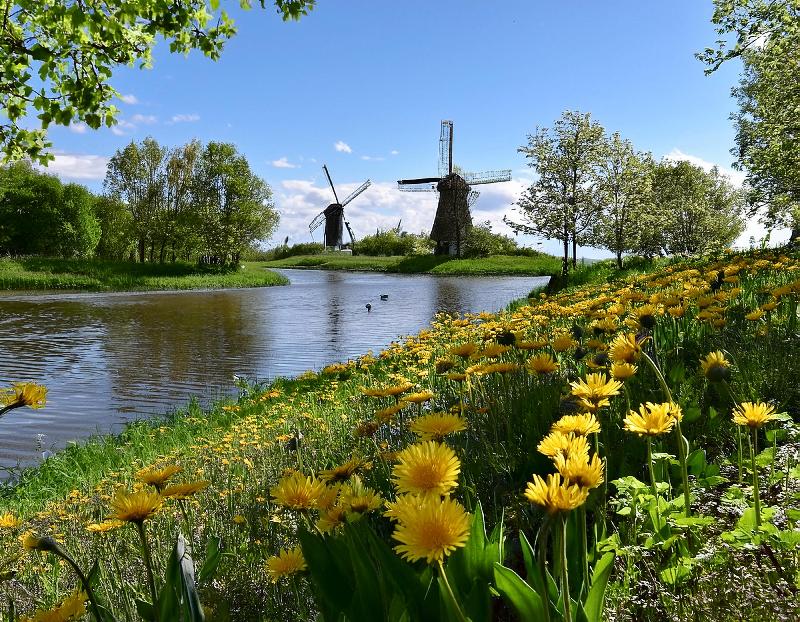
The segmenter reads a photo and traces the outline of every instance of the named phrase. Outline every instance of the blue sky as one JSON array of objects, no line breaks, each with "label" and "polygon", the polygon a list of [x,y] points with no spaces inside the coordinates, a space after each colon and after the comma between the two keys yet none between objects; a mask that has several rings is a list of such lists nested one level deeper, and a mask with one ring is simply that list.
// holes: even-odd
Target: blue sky
[{"label": "blue sky", "polygon": [[[736,105],[729,92],[737,79],[739,64],[729,64],[708,78],[693,54],[714,42],[711,0],[672,0],[668,2],[614,1],[454,0],[386,2],[359,0],[319,0],[317,9],[297,23],[284,23],[270,10],[240,11],[236,1],[221,2],[234,14],[239,30],[216,63],[197,54],[176,57],[160,44],[152,70],[125,68],[115,74],[114,85],[123,95],[119,127],[95,131],[80,125],[50,130],[58,157],[50,168],[62,177],[100,189],[107,158],[130,141],[151,135],[164,145],[178,145],[194,138],[235,143],[257,173],[270,183],[282,220],[272,244],[288,235],[293,242],[310,241],[307,223],[333,199],[320,166],[327,163],[341,197],[369,177],[374,185],[345,210],[357,237],[402,222],[404,230],[429,230],[435,211],[435,194],[397,192],[395,179],[436,174],[439,126],[442,119],[454,120],[454,161],[469,171],[512,168],[514,181],[481,188],[473,219],[500,222],[533,175],[517,150],[537,126],[550,126],[566,108],[589,112],[610,132],[617,131],[657,157],[669,156],[729,169],[734,132],[728,117]],[[557,244],[545,243],[543,248],[557,251]]]}]

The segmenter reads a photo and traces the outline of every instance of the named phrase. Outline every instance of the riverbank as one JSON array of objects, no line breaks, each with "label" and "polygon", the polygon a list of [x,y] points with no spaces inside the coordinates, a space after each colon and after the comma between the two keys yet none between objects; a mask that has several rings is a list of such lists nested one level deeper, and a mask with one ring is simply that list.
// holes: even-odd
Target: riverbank
[{"label": "riverbank", "polygon": [[501,255],[475,259],[459,259],[432,255],[384,257],[359,255],[355,256],[338,253],[325,253],[327,254],[294,256],[279,260],[252,263],[265,268],[297,268],[335,270],[371,271],[410,274],[431,274],[457,276],[546,276],[556,273],[560,268],[560,260],[547,254],[534,257]]},{"label": "riverbank", "polygon": [[[604,615],[613,619],[792,619],[795,563],[800,473],[784,447],[795,437],[800,413],[800,349],[797,342],[800,259],[777,252],[727,256],[718,262],[677,264],[655,272],[571,290],[507,312],[438,319],[430,329],[390,347],[377,358],[368,356],[268,386],[248,388],[239,400],[219,404],[206,413],[195,406],[168,419],[133,424],[120,437],[105,437],[60,453],[0,493],[0,515],[7,511],[0,545],[16,551],[18,536],[27,530],[54,535],[87,569],[96,558],[107,561],[95,588],[118,619],[135,620],[136,599],[149,590],[137,550],[137,530],[103,521],[118,487],[140,486],[138,469],[177,466],[184,470],[170,481],[203,481],[207,488],[181,501],[166,499],[163,508],[145,522],[159,568],[164,568],[177,528],[188,535],[196,562],[204,562],[219,537],[225,548],[216,577],[198,579],[207,619],[318,619],[320,608],[374,598],[370,619],[383,619],[413,603],[415,584],[430,586],[437,604],[441,593],[427,563],[409,564],[393,554],[392,522],[383,516],[383,500],[396,499],[397,456],[426,433],[446,440],[450,499],[464,504],[475,515],[480,501],[488,530],[505,520],[505,558],[483,539],[483,526],[473,527],[468,546],[445,558],[444,570],[470,619],[489,619],[491,610],[512,618],[511,610],[489,588],[508,593],[493,562],[533,573],[528,549],[517,543],[520,531],[533,543],[545,512],[523,494],[533,473],[544,476],[555,468],[536,448],[566,408],[578,408],[579,401],[561,397],[585,394],[603,429],[587,444],[600,453],[601,484],[573,503],[587,509],[587,545],[594,561],[615,554]],[[734,395],[775,404],[788,414],[766,424],[773,436],[747,432],[765,448],[752,462],[761,479],[763,523],[756,529],[749,454],[736,462],[737,428],[730,419]],[[36,552],[11,563],[18,574],[9,588],[22,612],[53,601],[71,589],[63,568]],[[647,402],[664,402],[669,396],[682,406],[682,432],[690,446],[687,510],[672,428],[645,438],[624,430],[627,411]],[[323,531],[334,557],[306,556],[310,573],[298,565],[281,575],[262,570],[281,549],[291,549],[301,540],[307,553],[313,552],[299,524]],[[749,551],[767,533],[775,566],[759,568]],[[715,383],[700,359],[717,350],[726,384]],[[451,429],[433,434],[434,412],[455,415]],[[746,591],[725,589],[733,573],[748,586]],[[579,538],[570,539],[568,559],[580,560]],[[608,357],[631,359],[628,368],[609,368]],[[289,509],[287,477],[295,479],[294,510]],[[582,384],[590,371],[603,373],[602,383]],[[602,596],[592,587],[592,608],[602,610]],[[593,537],[605,528],[615,536],[602,542]],[[581,567],[578,563],[568,573],[580,583]],[[647,464],[652,442],[657,468]],[[532,592],[518,577],[517,593]],[[605,382],[612,372],[625,387]],[[662,365],[650,367],[645,352]]]},{"label": "riverbank", "polygon": [[218,270],[180,262],[164,264],[137,263],[94,259],[86,260],[30,257],[18,259],[0,259],[0,291],[74,290],[79,291],[146,291],[260,287],[289,284],[287,278],[254,264],[245,264],[239,270]]}]

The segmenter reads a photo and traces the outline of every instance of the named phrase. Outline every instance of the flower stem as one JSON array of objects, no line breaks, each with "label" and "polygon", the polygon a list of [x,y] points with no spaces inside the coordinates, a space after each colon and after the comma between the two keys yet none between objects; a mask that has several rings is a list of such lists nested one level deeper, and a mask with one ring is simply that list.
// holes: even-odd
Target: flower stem
[{"label": "flower stem", "polygon": [[467,622],[467,619],[460,607],[456,599],[446,574],[442,561],[439,559],[438,564],[440,576],[448,594],[460,622]]},{"label": "flower stem", "polygon": [[753,477],[753,486],[756,522],[756,527],[761,526],[761,514],[759,490],[759,480],[756,462],[757,446],[757,428],[753,427],[752,430],[753,443],[751,449],[751,465]]},{"label": "flower stem", "polygon": [[143,556],[150,590],[151,594],[153,610],[155,622],[159,622],[158,609],[158,599],[152,567],[152,561],[150,549],[147,539],[143,522],[137,522],[136,526],[141,540]]},{"label": "flower stem", "polygon": [[578,507],[578,528],[580,532],[581,559],[582,565],[582,592],[588,592],[589,586],[588,546],[587,535],[587,530],[586,511],[585,506]]},{"label": "flower stem", "polygon": [[648,468],[651,481],[651,486],[656,505],[656,519],[655,532],[658,533],[661,528],[661,524],[659,504],[655,475],[653,467],[652,454],[652,440],[649,435],[647,438],[647,456]]},{"label": "flower stem", "polygon": [[567,546],[566,542],[567,536],[567,515],[562,516],[562,531],[559,546],[561,572],[562,594],[564,605],[564,622],[572,622],[571,611],[571,601],[569,591],[569,585],[567,561]]},{"label": "flower stem", "polygon": [[77,575],[89,600],[93,615],[97,622],[101,622],[102,619],[98,604],[92,587],[85,575],[75,561],[67,554],[59,548],[57,548],[52,551],[64,560],[70,565]]}]

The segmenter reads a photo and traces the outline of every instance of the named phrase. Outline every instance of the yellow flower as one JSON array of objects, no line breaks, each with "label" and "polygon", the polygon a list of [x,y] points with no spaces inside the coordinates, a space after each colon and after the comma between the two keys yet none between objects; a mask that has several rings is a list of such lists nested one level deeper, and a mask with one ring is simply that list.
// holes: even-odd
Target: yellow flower
[{"label": "yellow flower", "polygon": [[629,363],[621,362],[616,362],[612,364],[610,371],[612,377],[617,380],[623,381],[635,375],[638,370],[638,367]]},{"label": "yellow flower", "polygon": [[628,431],[641,435],[652,436],[657,436],[669,432],[678,420],[674,415],[674,411],[673,407],[669,402],[658,404],[648,402],[644,405],[640,405],[639,413],[631,410],[624,420],[624,428]]},{"label": "yellow flower", "polygon": [[537,475],[533,475],[533,482],[528,482],[524,495],[528,501],[544,507],[548,513],[552,514],[570,511],[582,505],[588,497],[588,490],[562,480],[561,474],[549,474],[546,481]]},{"label": "yellow flower", "polygon": [[296,547],[288,550],[282,549],[277,556],[273,556],[269,557],[266,563],[268,576],[273,583],[277,583],[281,579],[302,571],[308,569],[300,547]]},{"label": "yellow flower", "polygon": [[40,611],[36,612],[32,617],[21,617],[18,622],[70,622],[78,620],[87,613],[85,605],[87,598],[86,593],[77,590],[52,609]]},{"label": "yellow flower", "polygon": [[323,533],[330,533],[340,526],[346,523],[347,508],[339,505],[334,505],[321,513],[316,525],[319,530]]},{"label": "yellow flower", "polygon": [[526,363],[526,368],[530,371],[536,374],[548,374],[554,372],[558,367],[557,361],[549,354],[539,354],[541,355],[534,356],[528,359]]},{"label": "yellow flower", "polygon": [[554,351],[558,352],[562,352],[570,349],[578,345],[578,342],[573,339],[569,334],[559,334],[552,339],[550,344]]},{"label": "yellow flower", "polygon": [[397,496],[394,502],[387,501],[385,505],[387,509],[383,514],[391,520],[403,522],[409,513],[414,513],[418,511],[424,501],[424,496],[412,494],[402,494]]},{"label": "yellow flower", "polygon": [[430,400],[436,397],[434,393],[428,390],[414,393],[404,396],[403,401],[410,403],[420,404]]},{"label": "yellow flower", "polygon": [[10,513],[6,512],[7,513],[0,514],[0,529],[14,529],[20,525],[20,521],[17,517]]},{"label": "yellow flower", "polygon": [[350,483],[342,487],[339,498],[339,504],[346,509],[347,512],[353,514],[362,514],[379,508],[383,503],[383,499],[373,490],[365,486],[358,476],[354,476]]},{"label": "yellow flower", "polygon": [[555,456],[554,461],[556,467],[564,479],[571,484],[576,484],[582,488],[589,489],[599,486],[603,481],[603,463],[595,453],[589,461],[583,456],[574,454],[567,457],[560,455]]},{"label": "yellow flower", "polygon": [[629,333],[627,334],[621,334],[614,338],[609,347],[609,354],[612,361],[619,362],[635,363],[638,359],[641,353],[641,345],[637,342],[635,334]]},{"label": "yellow flower", "polygon": [[594,373],[587,375],[585,380],[582,379],[569,383],[572,388],[571,394],[578,398],[583,406],[589,411],[593,412],[600,408],[608,404],[608,398],[615,395],[619,394],[622,383],[616,380],[608,379],[604,373]]},{"label": "yellow flower", "polygon": [[413,387],[413,384],[409,382],[404,382],[399,384],[385,387],[375,388],[371,388],[361,387],[361,392],[365,395],[375,397],[395,397],[409,390]]},{"label": "yellow flower", "polygon": [[511,346],[506,346],[498,344],[489,344],[485,348],[470,355],[470,358],[474,359],[489,358],[497,358],[501,356],[509,350]]},{"label": "yellow flower", "polygon": [[460,462],[451,448],[446,445],[433,441],[425,441],[406,448],[398,454],[398,463],[393,469],[393,482],[399,493],[412,493],[446,495],[457,486],[460,469]]},{"label": "yellow flower", "polygon": [[553,431],[542,439],[536,449],[544,455],[553,458],[557,455],[562,455],[567,456],[575,454],[580,455],[585,455],[588,460],[589,446],[588,442],[584,436],[578,436],[572,433],[567,434],[557,431]]},{"label": "yellow flower", "polygon": [[557,422],[553,424],[551,431],[565,434],[574,433],[575,435],[586,436],[592,433],[596,433],[600,431],[600,425],[594,414],[588,413],[589,414],[569,415],[562,416]]},{"label": "yellow flower", "polygon": [[457,415],[446,413],[433,413],[418,417],[409,424],[409,428],[422,440],[441,440],[446,435],[465,430],[467,425],[464,419]]},{"label": "yellow flower", "polygon": [[161,506],[163,502],[163,498],[159,493],[146,490],[142,490],[130,493],[122,489],[119,489],[112,500],[111,505],[113,512],[110,518],[126,522],[130,522],[140,524],[153,515]]},{"label": "yellow flower", "polygon": [[273,499],[277,504],[293,509],[309,509],[316,506],[319,498],[325,489],[325,484],[312,476],[306,476],[298,472],[294,472],[282,478],[277,485],[271,488],[270,492]]},{"label": "yellow flower", "polygon": [[110,531],[114,530],[124,525],[124,522],[119,520],[108,520],[100,523],[93,523],[86,526],[86,530],[92,533],[106,533]]},{"label": "yellow flower", "polygon": [[447,379],[454,382],[462,382],[466,380],[467,375],[463,373],[452,372],[447,374]]},{"label": "yellow flower", "polygon": [[725,357],[721,351],[716,351],[708,354],[700,362],[703,373],[708,380],[712,382],[718,382],[730,378],[730,369],[731,364]]},{"label": "yellow flower", "polygon": [[397,525],[392,537],[401,543],[394,548],[402,557],[413,562],[424,558],[429,563],[440,562],[457,548],[463,547],[468,540],[470,527],[470,516],[458,502],[450,498],[443,499],[432,496],[424,498],[417,510],[404,513],[403,518]]},{"label": "yellow flower", "polygon": [[239,514],[232,516],[232,522],[237,525],[242,525],[246,523],[247,521],[246,517],[240,514]]},{"label": "yellow flower", "polygon": [[188,482],[171,485],[164,488],[161,492],[162,496],[166,498],[180,499],[185,499],[193,495],[209,486],[210,482],[205,480],[200,480],[193,482]]},{"label": "yellow flower", "polygon": [[448,350],[448,355],[457,356],[465,359],[471,356],[477,350],[477,346],[472,343],[467,343],[452,347]]},{"label": "yellow flower", "polygon": [[360,458],[354,457],[341,465],[325,470],[319,471],[319,478],[326,483],[333,483],[345,481],[353,475],[360,469],[366,466],[367,462]]},{"label": "yellow flower", "polygon": [[33,383],[27,382],[25,383],[14,383],[11,388],[0,391],[0,403],[9,408],[15,408],[24,406],[28,406],[33,409],[43,408],[46,404],[47,387]]},{"label": "yellow flower", "polygon": [[183,471],[181,467],[171,465],[161,469],[157,469],[149,468],[140,470],[136,474],[136,480],[155,487],[159,491],[163,489],[168,479],[174,475]]},{"label": "yellow flower", "polygon": [[755,403],[745,402],[736,406],[733,412],[733,419],[734,423],[752,428],[759,428],[770,421],[775,420],[775,408],[771,405],[761,402]]}]

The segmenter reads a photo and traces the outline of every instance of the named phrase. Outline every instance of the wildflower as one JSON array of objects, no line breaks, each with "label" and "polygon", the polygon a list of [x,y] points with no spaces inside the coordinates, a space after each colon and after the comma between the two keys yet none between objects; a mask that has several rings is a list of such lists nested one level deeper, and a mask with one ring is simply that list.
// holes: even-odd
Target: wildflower
[{"label": "wildflower", "polygon": [[387,501],[384,506],[388,509],[384,513],[384,515],[394,521],[404,521],[408,514],[417,512],[423,503],[423,496],[412,494],[402,494],[397,496],[394,502]]},{"label": "wildflower", "polygon": [[558,364],[554,358],[549,354],[539,354],[541,355],[534,356],[528,359],[526,363],[526,368],[530,371],[538,375],[547,374],[554,372],[558,368]]},{"label": "wildflower", "polygon": [[20,618],[19,622],[70,622],[78,620],[86,614],[86,608],[87,596],[83,591],[77,590],[53,608],[36,612],[32,617],[24,617]]},{"label": "wildflower", "polygon": [[114,530],[124,525],[124,522],[120,520],[108,520],[98,523],[93,523],[86,526],[86,530],[92,533],[106,533],[110,531]]},{"label": "wildflower", "polygon": [[638,370],[638,367],[629,363],[621,362],[616,362],[612,364],[610,371],[612,377],[616,380],[624,381],[635,375]]},{"label": "wildflower", "polygon": [[761,319],[764,315],[764,311],[760,308],[755,310],[745,315],[745,319],[752,321],[757,321]]},{"label": "wildflower", "polygon": [[368,421],[361,424],[354,429],[354,434],[359,437],[368,437],[374,435],[380,426],[380,423],[375,421]]},{"label": "wildflower", "polygon": [[375,416],[377,419],[383,422],[389,422],[393,416],[399,412],[408,405],[403,399],[397,403],[385,408],[376,411]]},{"label": "wildflower", "polygon": [[609,347],[609,352],[611,360],[615,362],[620,362],[635,363],[639,358],[641,351],[641,344],[636,340],[636,336],[631,333],[626,334],[621,334],[614,338]]},{"label": "wildflower", "polygon": [[736,406],[733,412],[733,420],[736,424],[753,428],[759,428],[770,421],[774,420],[776,416],[774,406],[761,402],[755,403],[745,402]]},{"label": "wildflower", "polygon": [[267,573],[270,579],[273,583],[277,583],[282,578],[287,577],[307,569],[307,565],[300,547],[296,547],[288,550],[282,549],[277,556],[273,556],[269,557],[266,563],[267,569]]},{"label": "wildflower", "polygon": [[393,470],[393,482],[399,493],[407,492],[425,494],[429,493],[441,495],[448,494],[457,484],[457,480],[460,469],[460,463],[453,450],[446,445],[433,441],[425,441],[406,448],[398,454],[398,463]]},{"label": "wildflower", "polygon": [[345,481],[368,463],[360,458],[354,457],[341,465],[325,470],[319,471],[319,477],[323,482],[330,483]]},{"label": "wildflower", "polygon": [[644,405],[640,405],[639,413],[631,410],[624,420],[624,428],[628,431],[641,435],[652,436],[657,436],[669,432],[678,420],[673,414],[673,410],[670,403],[665,403],[657,404],[648,402]]},{"label": "wildflower", "polygon": [[440,562],[457,548],[464,547],[469,537],[470,523],[470,516],[458,502],[449,498],[428,497],[423,499],[418,509],[406,512],[393,533],[393,538],[402,544],[394,548],[404,558],[413,562],[424,558],[429,563]]},{"label": "wildflower", "polygon": [[443,374],[451,370],[455,365],[454,361],[450,359],[441,359],[436,361],[435,365],[435,369],[437,374]]},{"label": "wildflower", "polygon": [[573,454],[567,457],[560,455],[555,456],[554,460],[555,465],[562,477],[571,484],[576,484],[582,488],[589,489],[599,486],[603,481],[603,463],[595,453],[589,461],[585,456]]},{"label": "wildflower", "polygon": [[162,496],[166,498],[171,498],[179,500],[186,499],[209,486],[210,482],[205,480],[200,480],[193,482],[187,482],[171,485],[164,488],[161,492]]},{"label": "wildflower", "polygon": [[594,414],[588,413],[589,414],[569,415],[562,416],[552,427],[552,431],[556,431],[565,434],[573,433],[574,435],[586,436],[591,433],[598,433],[601,429],[598,421]]},{"label": "wildflower", "polygon": [[699,360],[704,374],[707,379],[712,382],[717,382],[730,379],[730,369],[731,364],[725,357],[721,351],[710,352],[705,358]]},{"label": "wildflower", "polygon": [[309,509],[315,507],[319,497],[325,489],[324,483],[311,476],[306,476],[298,472],[294,472],[281,479],[277,485],[271,488],[270,493],[273,499],[278,504],[293,509]]},{"label": "wildflower", "polygon": [[0,514],[0,529],[14,529],[20,525],[20,521],[17,517],[7,511],[6,513]]},{"label": "wildflower", "polygon": [[648,304],[646,304],[632,311],[633,315],[639,327],[649,330],[655,326],[656,322],[656,316],[664,312],[658,307]]},{"label": "wildflower", "polygon": [[330,533],[340,526],[344,525],[346,521],[347,510],[348,509],[340,505],[334,505],[321,513],[316,525],[319,530],[323,533]]},{"label": "wildflower", "polygon": [[434,398],[435,394],[430,391],[427,390],[415,393],[404,396],[403,401],[410,403],[420,404],[430,400]]},{"label": "wildflower", "polygon": [[498,358],[508,351],[511,347],[498,344],[490,344],[483,349],[472,354],[470,358],[474,359],[487,358]]},{"label": "wildflower", "polygon": [[342,485],[341,483],[335,483],[331,485],[325,485],[323,489],[319,494],[317,498],[316,508],[320,510],[326,510],[332,507],[336,504]]},{"label": "wildflower", "polygon": [[479,374],[486,375],[493,373],[501,373],[501,374],[513,372],[519,369],[519,365],[515,363],[505,362],[500,362],[481,366]]},{"label": "wildflower", "polygon": [[448,350],[448,355],[457,356],[465,359],[469,357],[477,351],[477,346],[472,343],[467,343],[452,347]]},{"label": "wildflower", "polygon": [[564,480],[560,474],[549,474],[546,481],[537,475],[533,475],[533,481],[527,484],[524,496],[528,501],[544,507],[549,514],[571,511],[584,503],[588,496],[588,490],[580,487],[576,484],[571,484]]},{"label": "wildflower", "polygon": [[171,465],[159,470],[151,468],[139,470],[136,474],[136,480],[155,487],[159,492],[165,487],[167,480],[174,475],[183,471],[181,467]]},{"label": "wildflower", "polygon": [[559,431],[553,431],[542,439],[537,447],[538,452],[553,459],[558,454],[566,456],[575,454],[580,455],[585,455],[588,460],[589,446],[585,436],[578,436],[572,433],[566,434]]},{"label": "wildflower", "polygon": [[608,379],[604,373],[596,373],[587,375],[585,380],[581,379],[570,383],[572,389],[571,393],[580,400],[583,406],[592,413],[601,407],[607,405],[609,397],[619,394],[622,383],[613,379]]},{"label": "wildflower", "polygon": [[578,345],[578,342],[573,339],[571,335],[565,333],[558,335],[552,339],[551,346],[555,352],[563,352]]},{"label": "wildflower", "polygon": [[237,525],[241,525],[245,524],[247,521],[246,516],[239,514],[232,516],[232,522]]},{"label": "wildflower", "polygon": [[532,341],[519,341],[516,343],[516,347],[521,350],[531,350],[542,349],[548,345],[547,339],[536,339]]},{"label": "wildflower", "polygon": [[466,381],[467,375],[463,373],[456,373],[452,372],[447,374],[447,379],[454,382],[461,382]]},{"label": "wildflower", "polygon": [[345,508],[349,514],[362,514],[366,512],[378,509],[384,503],[379,494],[370,488],[365,486],[358,476],[354,476],[349,484],[343,486],[340,493],[339,504]]},{"label": "wildflower", "polygon": [[446,413],[432,413],[417,418],[409,424],[409,428],[423,441],[432,440],[440,441],[446,435],[465,430],[467,426],[463,418],[457,415]]},{"label": "wildflower", "polygon": [[5,408],[0,408],[0,412],[23,406],[27,406],[33,409],[38,409],[46,406],[46,401],[47,387],[29,382],[25,383],[14,383],[10,389],[0,390],[0,402]]},{"label": "wildflower", "polygon": [[130,493],[120,488],[115,495],[111,502],[113,513],[110,518],[126,522],[131,522],[136,524],[140,524],[153,515],[161,506],[163,502],[163,498],[159,493],[146,490],[142,490]]}]

